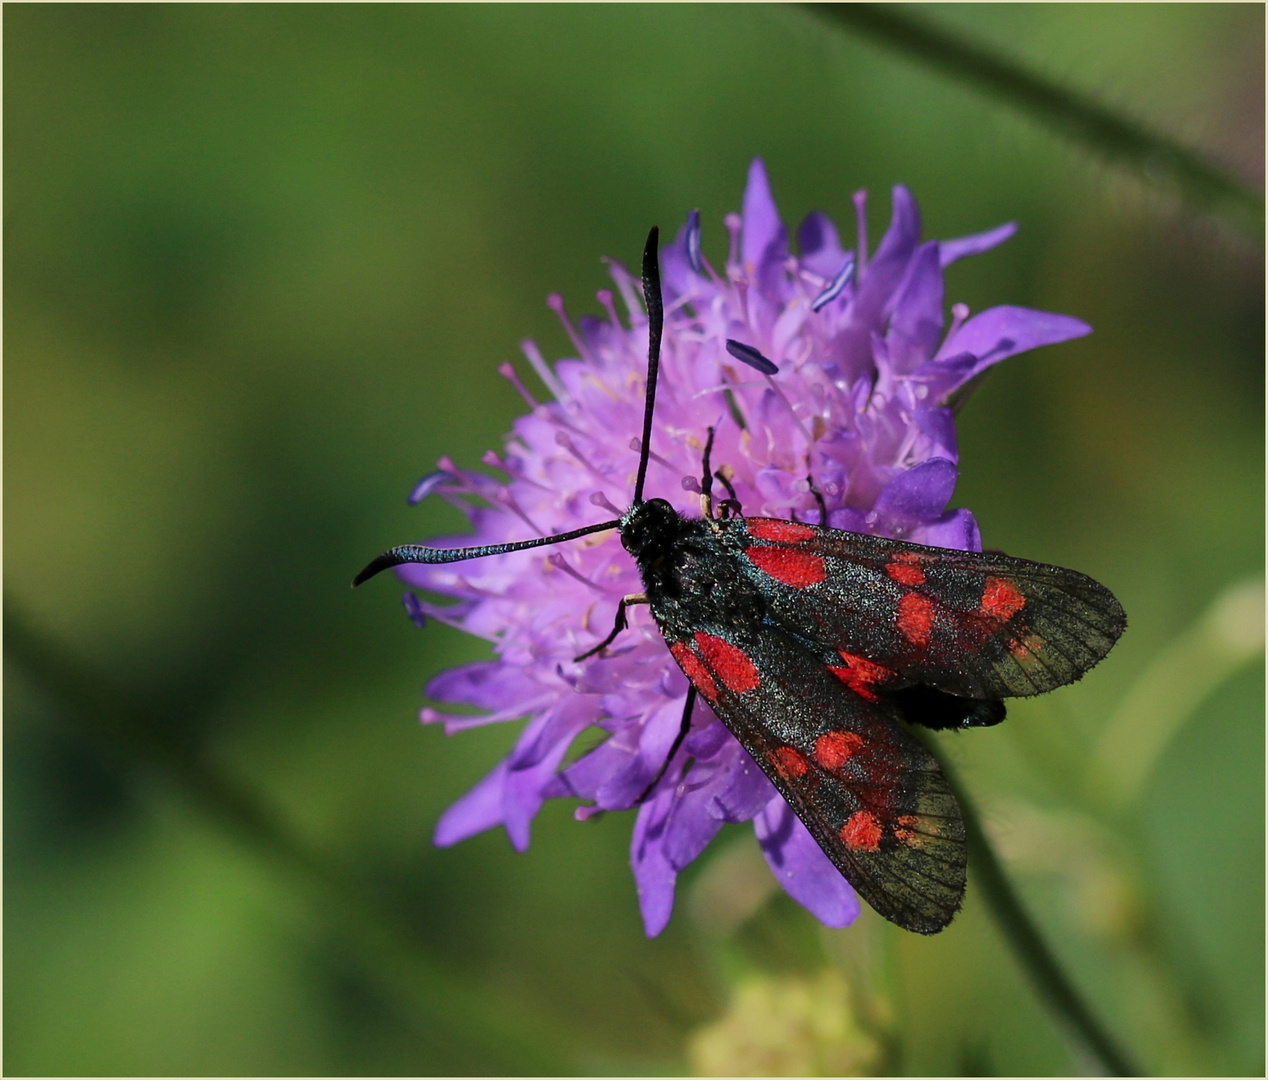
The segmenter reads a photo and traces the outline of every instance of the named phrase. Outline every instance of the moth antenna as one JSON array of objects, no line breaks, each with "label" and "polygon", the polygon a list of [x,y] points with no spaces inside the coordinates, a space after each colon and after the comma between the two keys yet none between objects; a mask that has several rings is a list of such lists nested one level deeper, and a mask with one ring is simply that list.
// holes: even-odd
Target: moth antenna
[{"label": "moth antenna", "polygon": [[588,526],[568,532],[516,542],[460,548],[433,548],[417,545],[404,545],[388,550],[371,561],[352,581],[352,586],[356,587],[385,569],[407,563],[444,564],[565,542],[585,535],[620,527],[620,519]]},{"label": "moth antenna", "polygon": [[[598,532],[621,527],[620,519],[600,523],[564,533],[516,542],[460,548],[433,548],[417,545],[405,545],[390,549],[374,559],[353,579],[352,586],[356,587],[386,569],[407,563],[444,564],[560,543]],[[646,398],[639,464],[632,505],[640,505],[650,453],[650,445],[663,325],[663,310],[658,257],[659,228],[653,225],[648,235],[643,256],[642,283],[648,318],[649,341]]]},{"label": "moth antenna", "polygon": [[639,464],[633,497],[633,506],[643,502],[643,491],[650,450],[650,444],[663,326],[663,307],[658,260],[658,227],[653,226],[648,235],[643,256],[642,281],[648,320],[649,341],[645,407]]}]

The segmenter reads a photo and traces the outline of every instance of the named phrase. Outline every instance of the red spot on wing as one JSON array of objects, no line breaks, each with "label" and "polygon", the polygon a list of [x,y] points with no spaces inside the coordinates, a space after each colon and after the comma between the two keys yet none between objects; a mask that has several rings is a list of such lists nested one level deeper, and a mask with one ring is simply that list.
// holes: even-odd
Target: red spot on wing
[{"label": "red spot on wing", "polygon": [[760,569],[777,580],[790,586],[799,588],[825,581],[827,574],[823,558],[816,554],[794,548],[757,546],[751,546],[746,549],[747,557]]},{"label": "red spot on wing", "polygon": [[[897,823],[899,827],[895,827],[893,831],[895,838],[911,847],[918,848],[923,844],[923,833],[910,827],[922,824],[922,818],[916,815],[902,815],[897,818]],[[923,821],[929,831],[934,831],[931,822]]]},{"label": "red spot on wing", "polygon": [[912,586],[924,583],[926,579],[924,572],[920,564],[920,556],[913,552],[905,552],[896,556],[885,568],[887,573],[894,581],[907,586]]},{"label": "red spot on wing", "polygon": [[1042,651],[1043,640],[1032,633],[1021,640],[1012,640],[1009,645],[1009,652],[1019,661],[1027,661]]},{"label": "red spot on wing", "polygon": [[778,519],[758,518],[746,518],[745,521],[750,535],[757,539],[777,542],[794,543],[809,539],[816,535],[815,529],[796,522]]},{"label": "red spot on wing", "polygon": [[887,681],[894,674],[891,670],[879,664],[849,653],[844,650],[839,650],[840,655],[845,663],[843,667],[828,666],[828,670],[853,691],[869,701],[876,701],[877,697],[872,688]]},{"label": "red spot on wing", "polygon": [[841,731],[833,731],[820,736],[816,741],[814,752],[815,759],[826,770],[835,771],[841,768],[852,755],[862,748],[864,741],[861,736],[851,732]]},{"label": "red spot on wing", "polygon": [[839,834],[848,849],[853,850],[877,851],[882,833],[881,825],[875,816],[866,810],[860,810],[852,815]]},{"label": "red spot on wing", "polygon": [[898,630],[914,645],[923,647],[930,642],[934,613],[934,603],[928,596],[910,591],[899,600],[896,623]]},{"label": "red spot on wing", "polygon": [[805,775],[809,769],[807,761],[801,753],[791,746],[782,746],[768,752],[767,758],[779,774],[787,780],[797,779]]},{"label": "red spot on wing", "polygon": [[671,653],[689,679],[711,703],[717,700],[717,688],[711,676],[700,660],[685,641],[679,641],[668,646]]},{"label": "red spot on wing", "polygon": [[742,693],[756,688],[760,683],[760,677],[756,667],[743,650],[719,637],[699,632],[695,636],[696,645],[705,660],[727,688],[736,693]]},{"label": "red spot on wing", "polygon": [[982,597],[980,610],[982,615],[1003,622],[1022,609],[1026,602],[1024,595],[1007,581],[997,577],[987,577]]}]

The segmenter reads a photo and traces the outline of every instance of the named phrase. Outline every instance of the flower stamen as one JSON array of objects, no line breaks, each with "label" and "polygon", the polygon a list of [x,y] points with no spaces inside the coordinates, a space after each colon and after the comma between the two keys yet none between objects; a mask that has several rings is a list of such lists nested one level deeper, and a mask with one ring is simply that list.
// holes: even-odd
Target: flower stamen
[{"label": "flower stamen", "polygon": [[855,262],[853,256],[847,255],[846,261],[841,269],[810,304],[811,310],[815,312],[819,311],[842,293],[852,278],[854,273]]},{"label": "flower stamen", "polygon": [[864,189],[854,193],[852,198],[856,213],[857,243],[856,251],[857,265],[857,279],[861,285],[867,265],[867,237],[866,204],[867,194]]},{"label": "flower stamen", "polygon": [[556,314],[577,351],[580,357],[590,364],[595,362],[587,347],[578,334],[567,314],[564,300],[561,294],[551,293],[547,298],[547,304]]},{"label": "flower stamen", "polygon": [[699,209],[690,211],[686,235],[686,252],[689,265],[695,274],[703,277],[705,273],[702,259],[700,218]]},{"label": "flower stamen", "polygon": [[497,369],[500,374],[509,381],[520,394],[532,410],[536,410],[540,405],[523,383],[510,362],[504,362]]},{"label": "flower stamen", "polygon": [[560,403],[567,403],[570,399],[565,389],[543,358],[535,342],[531,339],[525,339],[521,344],[521,349],[536,373],[547,388]]}]

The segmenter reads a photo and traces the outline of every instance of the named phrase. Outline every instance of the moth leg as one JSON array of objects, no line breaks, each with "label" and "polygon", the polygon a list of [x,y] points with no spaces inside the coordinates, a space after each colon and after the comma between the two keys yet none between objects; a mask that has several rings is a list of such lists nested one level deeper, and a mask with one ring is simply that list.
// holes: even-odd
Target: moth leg
[{"label": "moth leg", "polygon": [[728,466],[724,466],[715,471],[714,475],[724,487],[728,493],[728,498],[721,503],[719,508],[724,518],[729,518],[733,512],[737,516],[742,516],[741,506],[730,478],[731,474]]},{"label": "moth leg", "polygon": [[697,694],[696,686],[689,685],[680,727],[668,754],[664,762],[655,777],[647,786],[636,800],[636,804],[642,804],[648,797],[663,777],[690,729],[691,717]]},{"label": "moth leg", "polygon": [[810,492],[813,494],[820,512],[820,526],[824,528],[828,528],[828,513],[825,501],[823,496],[816,486],[812,475],[808,473],[807,478]]},{"label": "moth leg", "polygon": [[710,459],[714,438],[714,429],[711,425],[707,430],[707,440],[703,451],[701,493],[700,495],[702,516],[708,520],[714,517],[712,498],[712,477]]},{"label": "moth leg", "polygon": [[574,662],[579,662],[605,650],[627,626],[626,608],[631,605],[648,603],[648,597],[644,594],[631,594],[622,598],[619,602],[613,629],[605,639],[596,646],[574,658]]}]

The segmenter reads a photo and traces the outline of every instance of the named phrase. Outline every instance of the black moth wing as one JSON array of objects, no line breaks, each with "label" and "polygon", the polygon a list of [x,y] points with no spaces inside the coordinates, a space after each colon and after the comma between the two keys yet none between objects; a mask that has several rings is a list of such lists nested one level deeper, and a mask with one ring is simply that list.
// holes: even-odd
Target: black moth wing
[{"label": "black moth wing", "polygon": [[1103,658],[1126,627],[1125,611],[1106,587],[1076,571],[999,554],[964,552],[769,518],[734,518],[718,523],[721,537],[745,574],[764,597],[770,617],[792,633],[842,658],[842,677],[866,693],[918,684],[954,695],[980,699],[1038,695],[1074,681]]},{"label": "black moth wing", "polygon": [[961,905],[966,885],[966,849],[961,811],[935,758],[901,725],[896,707],[884,698],[872,702],[849,691],[795,638],[768,622],[700,629],[684,639],[670,642],[670,651],[701,694],[779,790],[835,866],[876,911],[907,930],[928,934],[944,929]]}]

